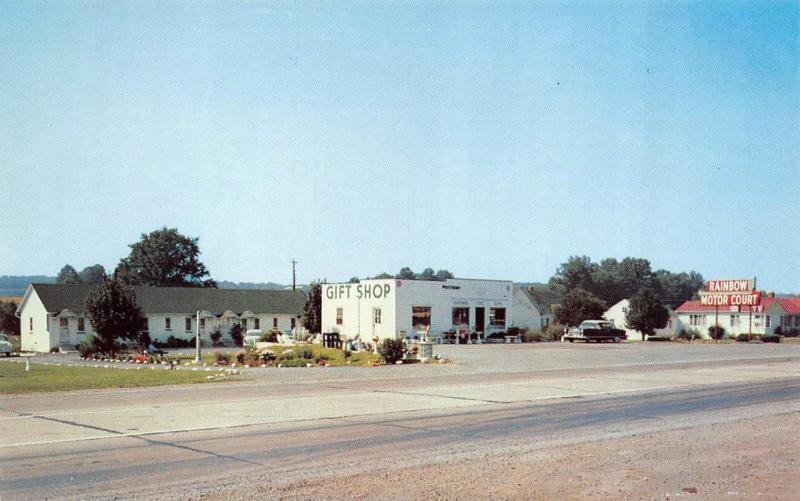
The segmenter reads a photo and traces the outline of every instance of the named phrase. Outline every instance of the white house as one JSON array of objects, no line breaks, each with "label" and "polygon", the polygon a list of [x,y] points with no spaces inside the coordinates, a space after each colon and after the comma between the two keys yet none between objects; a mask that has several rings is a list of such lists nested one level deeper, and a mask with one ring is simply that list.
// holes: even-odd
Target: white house
[{"label": "white house", "polygon": [[322,332],[338,332],[343,338],[370,341],[375,339],[420,337],[427,328],[432,336],[439,336],[445,331],[465,329],[484,335],[492,331],[503,331],[512,325],[513,285],[511,281],[490,280],[454,279],[439,281],[388,279],[370,279],[356,283],[322,284]]},{"label": "white house", "polygon": [[[302,291],[159,287],[133,287],[137,302],[147,318],[149,336],[154,340],[164,342],[170,337],[189,340],[195,336],[196,314],[200,310],[200,335],[203,342],[211,344],[210,334],[218,329],[226,337],[234,324],[239,323],[243,329],[281,330],[286,331],[300,328],[299,321],[306,296]],[[16,312],[21,321],[21,347],[23,351],[47,352],[54,348],[66,347],[73,348],[92,332],[92,327],[84,312],[85,299],[95,287],[89,285],[55,284],[30,284]]]},{"label": "white house", "polygon": [[[627,328],[626,323],[626,317],[630,307],[629,300],[623,299],[607,310],[603,315],[604,319],[612,321],[617,328],[626,330],[628,340],[643,340],[643,334],[636,330]],[[656,330],[655,335],[659,337],[666,337],[673,338],[678,334],[682,326],[679,316],[672,310],[668,308],[670,316],[666,327]]]},{"label": "white house", "polygon": [[721,307],[706,305],[702,305],[700,301],[687,301],[677,308],[676,312],[686,331],[693,329],[697,331],[704,337],[708,337],[708,328],[717,325],[723,328],[727,334],[735,335],[743,333],[764,334],[774,333],[779,326],[784,333],[794,330],[800,330],[800,298],[778,298],[770,295],[761,298],[759,306],[743,306]]},{"label": "white house", "polygon": [[543,304],[534,296],[534,292],[531,288],[522,286],[513,285],[513,321],[512,325],[523,329],[532,328],[536,328],[543,329],[549,326],[553,321],[554,316],[549,306]]}]

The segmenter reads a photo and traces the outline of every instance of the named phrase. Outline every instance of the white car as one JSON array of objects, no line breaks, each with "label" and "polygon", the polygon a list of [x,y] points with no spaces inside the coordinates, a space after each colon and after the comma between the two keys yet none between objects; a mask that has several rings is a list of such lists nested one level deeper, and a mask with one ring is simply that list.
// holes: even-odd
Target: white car
[{"label": "white car", "polygon": [[12,346],[9,340],[7,334],[0,332],[0,353],[4,353],[6,357],[10,357],[12,352]]},{"label": "white car", "polygon": [[247,331],[242,344],[246,347],[249,346],[255,347],[256,343],[260,341],[263,336],[263,331],[256,329],[251,329]]}]

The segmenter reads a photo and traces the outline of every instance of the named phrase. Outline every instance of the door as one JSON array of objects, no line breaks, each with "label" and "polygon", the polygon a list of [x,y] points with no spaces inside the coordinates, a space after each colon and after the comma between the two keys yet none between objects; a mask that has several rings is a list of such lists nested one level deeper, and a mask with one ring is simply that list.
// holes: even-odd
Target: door
[{"label": "door", "polygon": [[475,332],[484,332],[485,320],[485,307],[475,307]]}]

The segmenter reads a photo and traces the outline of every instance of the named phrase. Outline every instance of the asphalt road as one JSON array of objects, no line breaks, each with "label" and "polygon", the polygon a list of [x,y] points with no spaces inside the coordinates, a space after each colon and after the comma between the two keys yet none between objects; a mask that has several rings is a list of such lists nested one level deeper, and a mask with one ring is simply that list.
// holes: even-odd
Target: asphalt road
[{"label": "asphalt road", "polygon": [[[224,497],[249,485],[276,485],[344,475],[366,475],[381,469],[402,469],[460,458],[509,453],[660,431],[800,412],[800,359],[794,355],[764,357],[756,351],[739,351],[735,357],[728,348],[716,347],[699,359],[670,359],[666,364],[632,357],[589,370],[576,366],[553,369],[521,366],[513,371],[498,361],[496,371],[469,370],[469,363],[454,367],[452,375],[433,379],[406,372],[397,380],[358,378],[359,371],[340,381],[267,385],[263,380],[242,384],[1,398],[0,406],[0,496],[4,499],[31,499],[49,497]],[[483,360],[509,349],[483,347]]]}]

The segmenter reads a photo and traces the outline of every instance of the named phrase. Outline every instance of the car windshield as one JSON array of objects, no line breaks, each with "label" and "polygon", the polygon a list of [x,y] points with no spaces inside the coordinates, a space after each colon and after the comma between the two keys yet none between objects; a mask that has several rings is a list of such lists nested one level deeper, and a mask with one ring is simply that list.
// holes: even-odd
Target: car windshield
[{"label": "car windshield", "polygon": [[7,335],[5,334],[0,334],[0,340],[5,341],[9,340],[8,339]]}]

